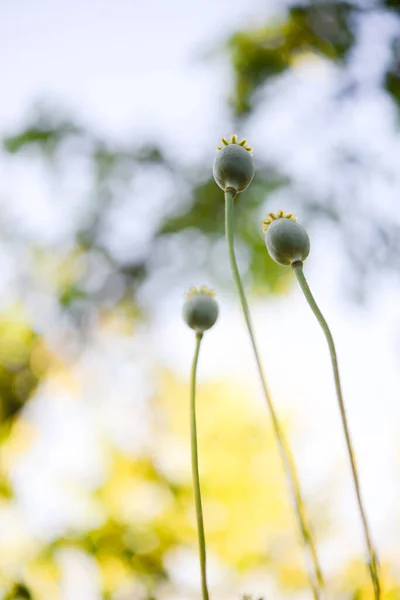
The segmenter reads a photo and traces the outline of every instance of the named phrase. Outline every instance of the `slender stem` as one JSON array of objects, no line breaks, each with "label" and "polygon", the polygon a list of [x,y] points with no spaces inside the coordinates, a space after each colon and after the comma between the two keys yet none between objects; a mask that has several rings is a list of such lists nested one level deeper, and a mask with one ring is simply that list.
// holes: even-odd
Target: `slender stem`
[{"label": "slender stem", "polygon": [[308,525],[298,475],[292,454],[279,421],[266,381],[257,347],[247,300],[241,280],[235,254],[234,239],[234,220],[233,216],[235,191],[227,190],[225,194],[226,218],[226,234],[228,245],[230,262],[234,280],[237,287],[244,316],[254,354],[262,386],[271,417],[280,452],[287,478],[293,497],[295,510],[303,541],[310,554],[314,575],[310,580],[316,600],[320,599],[320,588],[324,586],[324,581],[311,531]]},{"label": "slender stem", "polygon": [[194,495],[198,534],[199,556],[200,560],[201,580],[202,594],[203,600],[209,600],[209,595],[207,586],[206,571],[206,553],[204,527],[200,486],[199,468],[198,461],[197,435],[196,412],[196,383],[197,367],[201,341],[204,333],[197,332],[196,335],[196,344],[191,373],[191,396],[190,411],[191,433],[191,454],[192,472]]},{"label": "slender stem", "polygon": [[357,500],[363,526],[366,544],[368,550],[369,560],[368,564],[374,589],[374,595],[376,600],[381,599],[381,586],[379,574],[378,559],[373,545],[366,513],[362,499],[358,472],[355,455],[351,439],[342,392],[338,366],[337,356],[334,341],[330,329],[315,300],[311,292],[303,271],[303,262],[297,261],[291,265],[301,288],[308,303],[319,323],[325,335],[329,348],[333,370],[337,398],[349,457]]}]

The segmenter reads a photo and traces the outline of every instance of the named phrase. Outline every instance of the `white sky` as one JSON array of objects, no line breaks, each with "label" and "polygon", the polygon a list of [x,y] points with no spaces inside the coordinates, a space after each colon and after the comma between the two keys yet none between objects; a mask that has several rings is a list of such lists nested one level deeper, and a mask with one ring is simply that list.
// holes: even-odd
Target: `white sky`
[{"label": "white sky", "polygon": [[[230,132],[224,105],[229,85],[227,66],[220,54],[201,62],[207,51],[218,51],[224,34],[277,10],[277,2],[217,0],[175,0],[66,2],[45,0],[0,3],[0,132],[10,132],[20,125],[34,101],[43,97],[59,102],[106,135],[119,137],[162,136],[171,153],[184,152],[183,163],[213,152],[219,136]],[[398,341],[400,285],[383,279],[368,308],[361,309],[348,305],[337,287],[343,262],[340,253],[326,265],[324,259],[335,240],[329,233],[320,236],[306,265],[306,273],[336,337],[345,395],[361,472],[364,494],[378,546],[388,555],[399,557],[400,516],[399,451],[400,386]],[[365,23],[362,41],[348,75],[364,82],[364,92],[359,100],[334,115],[329,101],[338,84],[337,69],[320,63],[289,74],[282,84],[285,95],[271,93],[270,106],[250,124],[248,136],[267,158],[283,162],[298,184],[305,186],[319,159],[319,177],[312,180],[323,189],[332,176],[330,155],[343,142],[378,159],[396,178],[389,189],[378,176],[372,177],[361,191],[372,190],[369,202],[383,210],[392,211],[400,192],[398,169],[399,139],[393,128],[396,116],[388,100],[375,89],[388,54],[377,36],[389,39],[395,28],[391,19]],[[301,296],[297,293],[255,306],[254,321],[270,380],[282,414],[296,412],[295,444],[300,453],[300,466],[308,492],[333,477],[337,466],[346,463],[325,341]],[[200,368],[201,378],[223,375],[250,378],[257,396],[257,377],[234,293],[221,297],[221,318],[216,329],[206,338]],[[152,355],[186,377],[191,359],[193,337],[180,320],[181,298],[173,295],[158,304],[153,332],[146,342]],[[33,485],[50,485],[56,463],[74,471],[79,461],[66,453],[63,435],[55,435],[36,450],[43,465],[43,482],[38,481],[32,456],[18,475]],[[361,553],[362,543],[350,480],[344,475],[331,500],[337,506],[348,553]],[[67,574],[62,600],[89,598],[87,588],[81,597]],[[11,190],[16,179],[0,164],[0,193]],[[80,439],[87,452],[90,413],[81,421]],[[56,409],[42,429],[47,432],[61,421]],[[337,125],[327,133],[325,124],[332,117]],[[343,548],[343,537],[333,552],[339,555]],[[69,426],[76,428],[76,415],[70,415]],[[374,55],[373,69],[363,67]],[[299,100],[293,107],[292,94]],[[51,442],[52,454],[45,452]],[[67,515],[53,516],[62,521]]]}]

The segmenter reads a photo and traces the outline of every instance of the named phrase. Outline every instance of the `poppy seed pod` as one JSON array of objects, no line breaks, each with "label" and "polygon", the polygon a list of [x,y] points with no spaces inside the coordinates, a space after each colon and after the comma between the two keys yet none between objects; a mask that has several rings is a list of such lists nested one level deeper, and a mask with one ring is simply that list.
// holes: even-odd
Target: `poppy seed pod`
[{"label": "poppy seed pod", "polygon": [[213,165],[213,175],[216,182],[221,189],[225,191],[230,189],[237,193],[244,191],[250,184],[254,176],[255,172],[251,149],[244,138],[241,142],[238,142],[236,136],[232,135],[230,140],[222,139],[222,146],[217,148],[218,152]]},{"label": "poppy seed pod", "polygon": [[274,261],[282,265],[288,266],[298,261],[302,262],[308,257],[310,250],[310,239],[305,229],[298,223],[292,213],[286,214],[280,210],[276,215],[272,213],[269,214],[267,219],[263,222],[263,230],[265,234],[265,240],[266,246],[271,257]]},{"label": "poppy seed pod", "polygon": [[212,327],[218,318],[219,308],[214,296],[214,292],[205,286],[198,288],[191,288],[186,295],[186,299],[183,308],[183,317],[187,324],[198,333],[202,333]]}]

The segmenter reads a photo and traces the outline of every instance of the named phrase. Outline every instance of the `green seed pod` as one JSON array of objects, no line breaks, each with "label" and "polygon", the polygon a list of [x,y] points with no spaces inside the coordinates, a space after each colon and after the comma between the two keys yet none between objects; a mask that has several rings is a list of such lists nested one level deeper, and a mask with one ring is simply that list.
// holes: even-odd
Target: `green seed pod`
[{"label": "green seed pod", "polygon": [[222,139],[222,146],[218,148],[218,153],[215,159],[213,167],[213,175],[216,182],[221,189],[225,191],[229,189],[233,190],[237,193],[244,191],[250,184],[254,176],[255,172],[251,149],[247,144],[245,139],[238,143],[236,136],[232,135],[231,140]]},{"label": "green seed pod", "polygon": [[212,327],[218,318],[219,308],[214,296],[214,292],[205,286],[198,288],[191,288],[186,295],[186,299],[183,308],[183,317],[187,324],[198,333],[202,333]]},{"label": "green seed pod", "polygon": [[286,214],[280,210],[276,215],[272,213],[269,214],[267,219],[263,222],[263,228],[265,235],[265,240],[266,246],[271,257],[274,261],[282,265],[288,266],[297,261],[303,262],[308,256],[310,251],[310,239],[305,229],[298,223],[292,213]]}]

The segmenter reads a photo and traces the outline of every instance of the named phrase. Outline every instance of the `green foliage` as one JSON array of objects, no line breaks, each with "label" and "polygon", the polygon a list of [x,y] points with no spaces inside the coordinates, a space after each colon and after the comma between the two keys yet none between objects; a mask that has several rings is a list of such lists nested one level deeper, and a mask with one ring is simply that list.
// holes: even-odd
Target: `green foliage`
[{"label": "green foliage", "polygon": [[56,540],[45,549],[44,557],[49,558],[54,557],[61,548],[76,548],[87,553],[95,558],[103,574],[105,589],[110,594],[122,580],[133,578],[139,581],[150,591],[158,584],[168,579],[164,564],[164,557],[169,550],[179,547],[186,535],[175,526],[175,517],[170,523],[167,515],[157,516],[148,523],[133,522],[125,517],[114,504],[117,495],[117,504],[126,505],[122,497],[144,483],[157,485],[157,489],[173,495],[175,510],[181,511],[182,505],[186,505],[192,493],[190,486],[173,484],[159,471],[149,457],[129,458],[115,452],[112,478],[97,492],[96,496],[102,507],[108,509],[108,517],[102,524],[86,531],[71,531]]},{"label": "green foliage", "polygon": [[192,198],[192,202],[181,208],[178,214],[173,215],[165,220],[160,227],[157,233],[158,236],[175,233],[187,229],[197,228],[207,235],[217,234],[222,236],[224,232],[224,201],[222,192],[216,185],[214,180],[211,178],[204,182],[194,188]]},{"label": "green foliage", "polygon": [[21,583],[16,583],[10,591],[4,598],[4,600],[33,600],[33,596],[32,596],[30,591],[25,584]]},{"label": "green foliage", "polygon": [[127,528],[126,524],[115,521],[108,521],[105,525],[93,531],[89,531],[83,539],[78,538],[77,541],[84,550],[96,557],[100,564],[106,564],[111,560],[121,561],[127,571],[133,573],[147,581],[154,583],[160,580],[165,580],[167,576],[163,564],[163,555],[167,547],[158,545],[153,549],[147,552],[145,551],[146,533],[135,528],[135,526]]},{"label": "green foliage", "polygon": [[11,310],[0,315],[0,337],[1,341],[0,354],[0,422],[3,426],[3,435],[6,431],[11,421],[27,401],[35,390],[40,380],[45,374],[49,364],[50,356],[44,346],[38,333],[33,330],[22,316],[16,312]]},{"label": "green foliage", "polygon": [[349,22],[354,7],[348,2],[325,2],[311,5],[296,5],[291,8],[285,21],[275,24],[270,24],[234,34],[229,41],[228,45],[235,76],[235,88],[233,102],[236,113],[240,115],[250,112],[253,107],[254,92],[269,79],[278,75],[288,68],[299,55],[313,53],[321,55],[331,60],[343,60],[354,43],[354,35]]},{"label": "green foliage", "polygon": [[[209,260],[209,252],[224,239],[224,208],[223,195],[211,177],[206,179],[180,172],[159,148],[145,144],[137,148],[118,147],[98,138],[81,127],[66,125],[65,118],[39,113],[37,125],[34,121],[5,141],[6,149],[16,155],[33,145],[37,153],[47,155],[47,139],[52,139],[52,152],[56,153],[68,147],[72,135],[74,141],[73,148],[74,156],[84,151],[92,168],[93,186],[88,210],[77,224],[74,243],[67,255],[55,247],[50,259],[57,264],[58,280],[53,282],[60,306],[82,327],[85,322],[84,315],[112,309],[118,305],[120,311],[136,311],[135,302],[138,290],[157,269],[162,269],[164,255],[157,250],[164,243],[182,247],[176,254],[180,261],[167,262],[171,277],[180,277],[183,271],[208,270],[224,284],[230,283],[227,265]],[[173,205],[162,214],[148,214],[149,221],[154,222],[153,238],[134,259],[115,257],[101,234],[106,230],[109,215],[127,194],[135,178],[143,169],[147,169],[150,177],[153,169],[173,179],[177,190],[183,185],[190,190],[186,195],[179,194]],[[246,253],[249,265],[247,279],[255,290],[279,290],[287,285],[287,276],[272,263],[266,268],[262,237],[258,225],[261,215],[260,210],[269,194],[286,183],[285,179],[261,166],[250,189],[240,198],[237,214],[237,241]],[[86,281],[97,274],[92,270],[99,261],[107,273],[102,284],[95,289],[87,289]],[[39,247],[34,248],[34,263],[41,272],[49,268],[49,253]],[[209,251],[201,255],[197,254],[196,245],[189,242],[200,237],[206,242]],[[32,131],[46,132],[46,135],[33,136]],[[133,205],[143,201],[139,198],[132,198]],[[68,160],[68,151],[61,154]],[[226,274],[221,280],[221,272]]]},{"label": "green foliage", "polygon": [[[187,170],[172,161],[164,149],[145,140],[137,145],[122,144],[105,138],[53,110],[42,109],[3,141],[3,149],[15,160],[45,157],[52,183],[57,180],[57,168],[81,159],[87,164],[91,179],[84,208],[68,243],[29,247],[32,269],[30,275],[36,284],[43,275],[57,299],[62,317],[69,316],[85,334],[85,315],[123,315],[129,323],[138,313],[138,293],[148,281],[165,291],[164,270],[168,269],[168,283],[206,272],[216,279],[219,287],[232,286],[226,254],[215,262],[213,252],[224,247],[224,197],[211,176],[211,160]],[[103,523],[83,531],[67,531],[42,551],[50,561],[56,561],[57,550],[74,547],[94,557],[104,576],[104,598],[113,599],[121,580],[134,578],[143,583],[151,599],[151,589],[169,578],[164,562],[168,552],[194,544],[193,519],[188,518],[193,496],[189,483],[178,484],[168,480],[149,457],[130,457],[117,479],[121,466],[112,464],[110,478],[95,495],[105,517]],[[266,487],[251,467],[254,456],[265,449],[265,431],[256,428],[245,438],[243,424],[248,415],[232,408],[235,397],[231,389],[225,411],[221,411],[219,394],[207,389],[203,402],[215,422],[241,423],[230,432],[210,431],[205,441],[205,462],[210,478],[205,480],[205,493],[213,505],[205,508],[216,521],[208,536],[214,553],[239,572],[267,564],[284,589],[300,589],[307,585],[294,570],[303,573],[300,557],[292,557],[293,572],[275,567],[273,548],[280,545],[291,524],[278,499],[275,474]],[[238,120],[251,116],[260,88],[302,60],[316,55],[343,65],[357,40],[354,22],[364,9],[361,2],[326,1],[296,4],[289,8],[284,19],[237,31],[227,44],[235,79],[232,102]],[[400,230],[391,218],[361,211],[356,197],[344,210],[333,198],[297,198],[306,226],[330,222],[343,234],[343,245],[351,258],[351,281],[369,277],[372,269],[398,268],[400,256]],[[41,341],[41,334],[25,320],[7,311],[0,320],[0,424],[5,435],[48,372],[52,359]],[[246,283],[256,294],[277,293],[289,286],[291,273],[268,258],[260,224],[272,193],[291,184],[287,177],[260,164],[252,186],[237,198],[235,210],[236,245],[247,267],[243,272]],[[116,255],[104,239],[112,214],[126,198],[152,233],[140,253]],[[124,499],[129,482],[156,484],[174,499],[171,506],[145,524],[128,518],[117,502]],[[136,197],[131,191],[133,183],[144,174],[150,180],[164,176],[169,183],[160,209],[143,211],[149,199],[145,196]],[[180,388],[163,391],[168,418],[182,419],[181,429],[186,432],[187,422],[184,406],[188,386],[185,381]],[[393,44],[391,64],[383,84],[400,107],[399,43]],[[32,593],[24,583],[16,583],[3,600],[33,599]],[[344,591],[354,590],[354,598],[368,598],[361,574],[356,583],[351,579],[341,584]],[[12,500],[12,490],[6,476],[0,478],[0,496],[4,502]],[[18,228],[5,232],[4,244],[10,236],[18,244],[28,244]],[[398,14],[400,3],[396,0],[375,3],[375,11],[386,7]],[[96,288],[87,285],[102,269],[105,274]],[[360,236],[354,249],[353,225],[369,234]],[[271,454],[261,461],[264,469],[271,469]],[[154,455],[162,453],[157,445],[161,436],[154,438]],[[252,509],[243,522],[241,516],[251,503]],[[227,518],[228,527],[218,524],[218,518]],[[399,595],[398,587],[392,589],[393,599]],[[227,506],[227,517],[217,512]],[[238,456],[231,450],[239,446]],[[257,414],[257,426],[263,421]]]},{"label": "green foliage", "polygon": [[395,11],[400,12],[400,1],[398,0],[384,0],[383,4],[388,8],[389,8]]},{"label": "green foliage", "polygon": [[386,73],[385,84],[387,90],[392,96],[396,102],[396,103],[400,105],[400,74],[395,71],[389,71]]},{"label": "green foliage", "polygon": [[52,156],[58,147],[60,142],[71,136],[78,134],[80,130],[77,126],[70,122],[64,120],[51,123],[46,115],[38,115],[33,124],[18,134],[4,138],[3,144],[6,151],[13,154],[31,147],[41,148],[47,156]]},{"label": "green foliage", "polygon": [[[396,37],[392,45],[392,58],[391,63],[385,77],[385,87],[399,107],[400,107],[400,37]],[[400,4],[399,9],[400,11]]]}]

